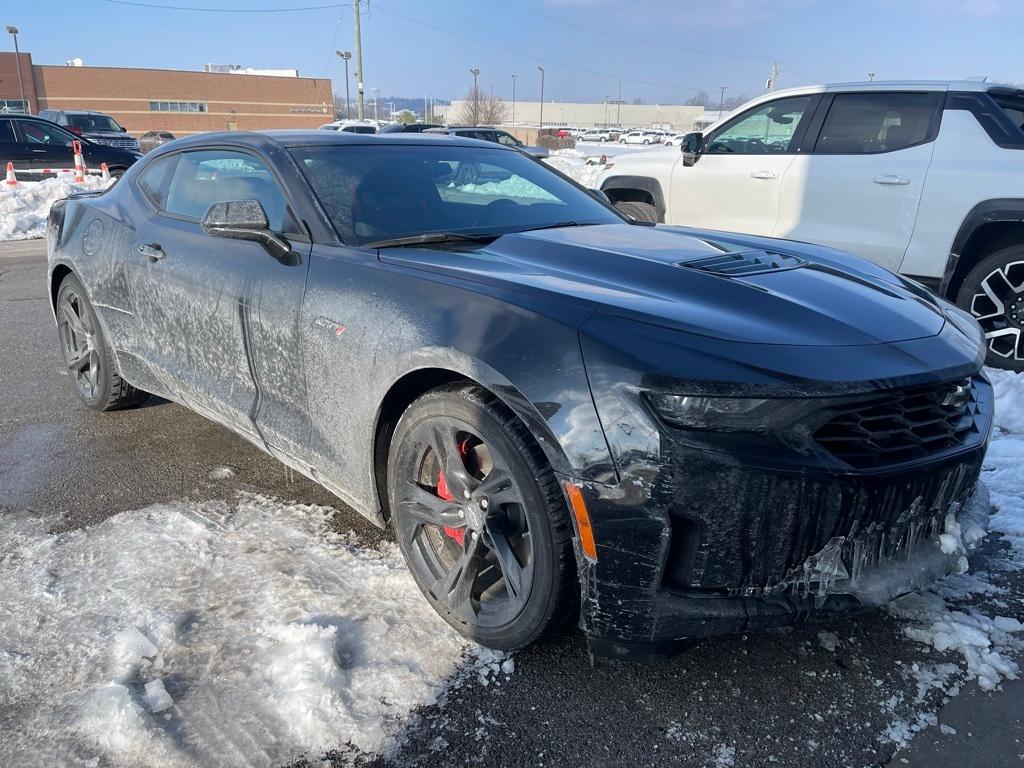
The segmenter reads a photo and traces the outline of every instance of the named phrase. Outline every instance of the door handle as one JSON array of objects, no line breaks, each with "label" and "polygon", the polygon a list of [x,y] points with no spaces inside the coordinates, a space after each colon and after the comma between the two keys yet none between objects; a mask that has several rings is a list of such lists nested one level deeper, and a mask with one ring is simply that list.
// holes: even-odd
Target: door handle
[{"label": "door handle", "polygon": [[149,259],[152,262],[160,261],[167,255],[161,248],[159,244],[154,243],[152,244],[145,244],[138,246],[138,252]]},{"label": "door handle", "polygon": [[762,179],[769,180],[778,178],[777,172],[768,170],[757,170],[750,173],[751,178],[758,179]]},{"label": "door handle", "polygon": [[48,150],[42,149],[31,149],[32,153],[46,153],[47,151]]},{"label": "door handle", "polygon": [[876,176],[873,180],[875,184],[890,185],[910,185],[910,180],[908,177],[891,174]]}]

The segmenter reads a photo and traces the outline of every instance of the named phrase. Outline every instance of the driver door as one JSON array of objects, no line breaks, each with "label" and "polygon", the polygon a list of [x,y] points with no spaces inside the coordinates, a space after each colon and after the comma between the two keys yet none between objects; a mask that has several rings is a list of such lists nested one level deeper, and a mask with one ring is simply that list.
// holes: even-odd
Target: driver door
[{"label": "driver door", "polygon": [[779,214],[781,183],[798,150],[818,97],[809,95],[778,99],[759,105],[730,121],[705,138],[704,151],[692,166],[686,166],[681,158],[674,166],[671,180],[667,219],[669,223],[757,235],[771,235]]},{"label": "driver door", "polygon": [[74,161],[72,143],[76,137],[58,126],[41,120],[19,120],[18,123],[29,159],[28,164],[31,169],[58,168],[74,168]]}]

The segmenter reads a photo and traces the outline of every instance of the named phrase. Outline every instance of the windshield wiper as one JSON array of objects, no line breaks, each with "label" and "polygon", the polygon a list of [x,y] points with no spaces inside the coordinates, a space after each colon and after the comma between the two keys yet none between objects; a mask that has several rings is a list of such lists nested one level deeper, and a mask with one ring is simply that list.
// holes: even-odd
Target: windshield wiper
[{"label": "windshield wiper", "polygon": [[436,232],[417,235],[385,239],[364,244],[363,247],[374,248],[403,247],[444,243],[467,242],[474,242],[485,243],[490,242],[500,237],[501,233],[470,233],[448,232]]},{"label": "windshield wiper", "polygon": [[597,222],[579,221],[572,220],[535,226],[517,230],[513,233],[518,233],[568,227],[589,226],[597,225]]}]

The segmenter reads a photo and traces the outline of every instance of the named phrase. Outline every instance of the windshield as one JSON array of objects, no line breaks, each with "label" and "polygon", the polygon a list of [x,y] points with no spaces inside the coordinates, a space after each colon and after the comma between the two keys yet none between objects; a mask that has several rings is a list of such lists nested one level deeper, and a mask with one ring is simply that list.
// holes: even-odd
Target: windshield
[{"label": "windshield", "polygon": [[82,114],[67,114],[66,117],[69,125],[79,128],[85,133],[92,132],[122,132],[121,126],[109,116],[104,115]]},{"label": "windshield", "polygon": [[622,219],[602,203],[541,164],[516,151],[459,146],[338,146],[302,147],[291,149],[345,244],[360,244],[439,232],[503,234],[555,225],[621,223]]}]

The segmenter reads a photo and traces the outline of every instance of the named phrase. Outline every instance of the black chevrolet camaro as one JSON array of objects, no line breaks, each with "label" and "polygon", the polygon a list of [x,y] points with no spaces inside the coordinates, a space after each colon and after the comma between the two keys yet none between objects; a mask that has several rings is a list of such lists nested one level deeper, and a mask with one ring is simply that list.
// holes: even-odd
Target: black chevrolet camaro
[{"label": "black chevrolet camaro", "polygon": [[450,137],[299,132],[205,134],[156,149],[106,192],[74,196],[52,207],[47,230],[50,290],[61,348],[78,398],[98,411],[124,408],[156,393],[224,425],[325,487],[380,526],[390,524],[425,599],[458,631],[490,647],[518,648],[577,616],[594,653],[635,658],[671,653],[687,640],[875,606],[963,566],[963,549],[938,542],[975,485],[991,428],[993,396],[983,373],[984,338],[973,318],[916,285],[853,256],[806,244],[629,222],[593,194],[522,152]]}]

